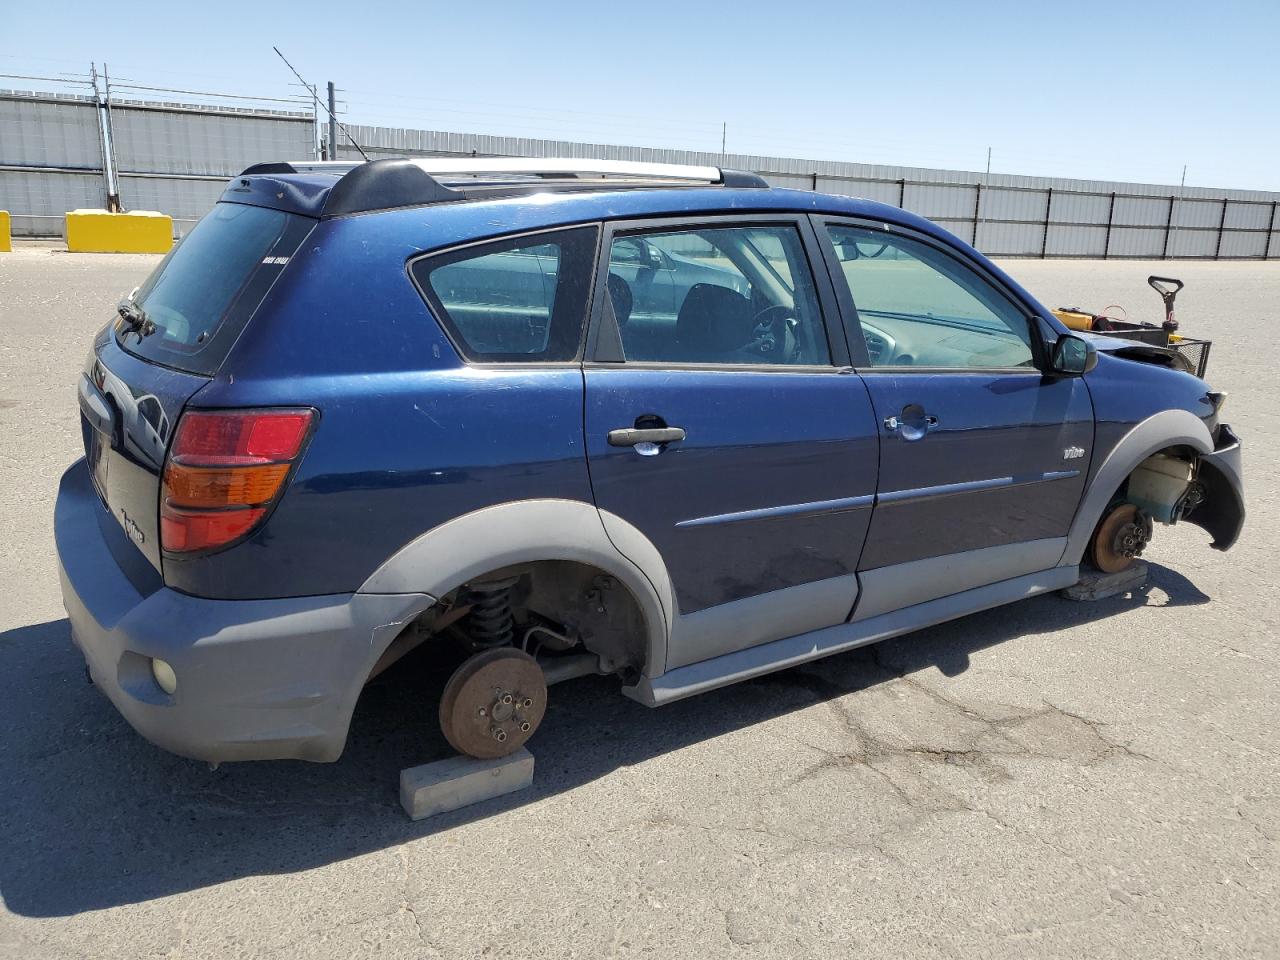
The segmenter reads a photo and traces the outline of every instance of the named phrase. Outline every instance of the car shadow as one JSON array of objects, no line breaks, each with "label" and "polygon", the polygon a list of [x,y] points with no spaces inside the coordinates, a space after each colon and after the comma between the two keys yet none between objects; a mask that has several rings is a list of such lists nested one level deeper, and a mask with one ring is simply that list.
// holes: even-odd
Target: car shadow
[{"label": "car shadow", "polygon": [[427,648],[417,652],[368,686],[358,706],[345,753],[337,763],[320,765],[289,761],[223,765],[215,771],[154,748],[136,735],[84,677],[83,662],[70,643],[66,620],[17,628],[0,635],[0,750],[5,834],[0,843],[0,891],[9,910],[30,917],[58,917],[168,896],[248,876],[298,872],[449,829],[569,790],[624,767],[931,666],[952,677],[966,670],[972,653],[1027,634],[1063,631],[1143,605],[1152,587],[1166,595],[1169,606],[1205,603],[1209,598],[1177,572],[1151,563],[1148,585],[1123,597],[1081,604],[1052,595],[1038,597],[652,710],[619,696],[616,679],[586,678],[555,688],[545,721],[532,745],[538,767],[531,789],[420,823],[407,821],[397,802],[399,769],[448,755],[434,716],[442,682],[441,654]]}]

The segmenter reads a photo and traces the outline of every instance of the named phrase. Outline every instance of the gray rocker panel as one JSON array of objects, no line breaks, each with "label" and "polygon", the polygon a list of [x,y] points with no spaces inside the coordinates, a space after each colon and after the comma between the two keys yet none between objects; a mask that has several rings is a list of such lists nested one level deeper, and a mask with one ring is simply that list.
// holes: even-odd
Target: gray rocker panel
[{"label": "gray rocker panel", "polygon": [[622,689],[626,695],[649,706],[658,706],[724,686],[896,636],[972,613],[1071,585],[1079,579],[1079,567],[1058,567],[989,585],[881,615],[867,620],[846,623],[768,643],[673,670],[658,678],[643,678],[638,685]]},{"label": "gray rocker panel", "polygon": [[669,670],[802,632],[807,632],[845,622],[858,595],[858,574],[849,574],[777,590],[712,607],[676,618],[669,643],[667,665]]},{"label": "gray rocker panel", "polygon": [[1058,537],[988,547],[878,568],[861,572],[862,593],[851,620],[862,621],[910,606],[1055,566],[1062,554],[1067,539]]}]

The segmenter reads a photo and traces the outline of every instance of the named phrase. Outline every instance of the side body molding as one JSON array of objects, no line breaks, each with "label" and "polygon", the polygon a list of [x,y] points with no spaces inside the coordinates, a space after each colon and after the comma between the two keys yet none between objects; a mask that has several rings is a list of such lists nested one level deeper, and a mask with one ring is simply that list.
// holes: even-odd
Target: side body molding
[{"label": "side body molding", "polygon": [[1170,409],[1159,412],[1135,425],[1109,452],[1096,472],[1081,502],[1067,539],[1067,545],[1059,562],[1059,566],[1074,566],[1080,563],[1089,540],[1113,495],[1129,474],[1144,460],[1160,450],[1173,446],[1188,446],[1203,455],[1213,453],[1214,447],[1213,438],[1203,421],[1187,410]]},{"label": "side body molding", "polygon": [[[358,592],[366,594],[425,593],[438,598],[477,576],[513,564],[552,560],[572,561],[592,565],[613,576],[632,594],[644,616],[647,632],[646,675],[659,675],[665,670],[668,634],[676,610],[670,580],[658,553],[641,532],[614,515],[604,519],[593,503],[558,499],[539,499],[496,504],[455,518],[424,533],[403,547],[368,578]],[[626,538],[627,556],[614,543],[611,535]]]}]

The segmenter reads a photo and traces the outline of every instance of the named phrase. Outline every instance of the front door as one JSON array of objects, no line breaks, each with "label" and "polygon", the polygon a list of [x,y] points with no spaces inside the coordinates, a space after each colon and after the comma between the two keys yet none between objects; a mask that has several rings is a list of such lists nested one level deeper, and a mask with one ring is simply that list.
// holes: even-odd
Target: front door
[{"label": "front door", "polygon": [[877,500],[860,565],[864,595],[856,618],[1056,566],[1087,477],[1093,434],[1092,405],[1082,379],[1044,376],[1037,365],[1042,349],[1034,317],[979,267],[928,239],[855,224],[827,223],[824,233],[842,299],[856,321],[850,335],[855,353],[866,351],[858,366],[871,397],[882,442]]},{"label": "front door", "polygon": [[[856,566],[871,513],[877,469],[876,427],[865,387],[850,370],[829,287],[819,288],[809,264],[816,244],[804,220],[768,217],[746,221],[723,217],[697,223],[631,224],[615,227],[608,241],[618,252],[602,258],[592,355],[586,366],[585,442],[595,498],[607,527],[616,519],[637,528],[660,552],[672,582],[679,613],[673,626],[666,669],[846,620],[857,596]],[[628,274],[613,267],[640,246],[637,237],[669,266],[675,297],[666,311],[629,289]],[[625,553],[625,538],[614,539]]]}]

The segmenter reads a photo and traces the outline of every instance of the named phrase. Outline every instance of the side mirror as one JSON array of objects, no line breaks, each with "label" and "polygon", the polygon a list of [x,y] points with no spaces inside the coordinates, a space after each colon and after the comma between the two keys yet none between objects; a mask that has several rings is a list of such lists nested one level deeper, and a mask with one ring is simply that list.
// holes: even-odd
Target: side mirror
[{"label": "side mirror", "polygon": [[1082,337],[1072,334],[1062,334],[1052,348],[1051,367],[1054,373],[1072,376],[1079,376],[1087,373],[1097,366],[1097,353],[1094,345]]}]

